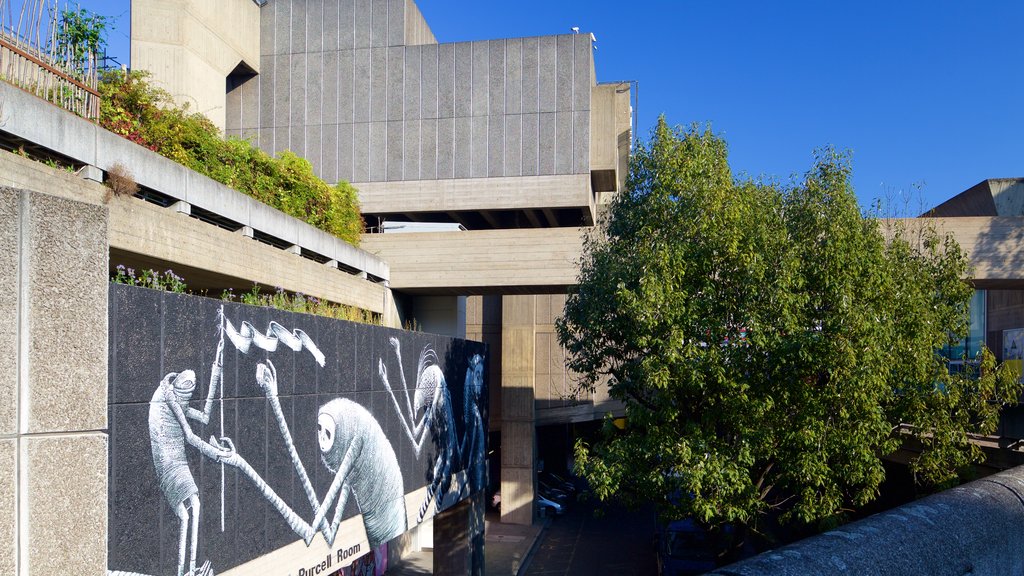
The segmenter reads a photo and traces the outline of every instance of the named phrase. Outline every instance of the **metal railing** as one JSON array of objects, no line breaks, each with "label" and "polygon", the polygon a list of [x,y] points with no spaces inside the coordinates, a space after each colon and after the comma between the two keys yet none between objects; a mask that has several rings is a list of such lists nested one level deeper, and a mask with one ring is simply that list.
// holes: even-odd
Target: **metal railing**
[{"label": "metal railing", "polygon": [[61,107],[91,120],[98,120],[100,96],[96,88],[88,85],[17,45],[0,32],[0,79],[19,87]]}]

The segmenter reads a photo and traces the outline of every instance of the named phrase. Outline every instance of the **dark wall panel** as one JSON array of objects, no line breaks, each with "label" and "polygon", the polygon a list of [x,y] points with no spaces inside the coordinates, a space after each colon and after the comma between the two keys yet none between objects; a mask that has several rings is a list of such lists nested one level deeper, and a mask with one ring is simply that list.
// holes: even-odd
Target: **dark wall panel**
[{"label": "dark wall panel", "polygon": [[[262,573],[260,559],[293,574],[323,561],[329,553],[339,569],[338,551],[365,553],[415,526],[418,522],[486,488],[485,467],[487,419],[486,349],[483,344],[114,284],[110,291],[110,403],[109,569],[157,576],[196,572],[239,574]],[[182,556],[179,545],[183,536],[187,546]],[[340,506],[340,527],[333,522]],[[319,510],[326,521],[314,523]]]}]

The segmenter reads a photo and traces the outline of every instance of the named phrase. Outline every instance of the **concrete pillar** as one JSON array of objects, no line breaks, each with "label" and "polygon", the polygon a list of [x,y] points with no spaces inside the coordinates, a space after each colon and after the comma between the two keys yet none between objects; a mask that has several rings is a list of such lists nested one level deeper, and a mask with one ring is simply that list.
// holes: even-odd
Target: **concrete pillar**
[{"label": "concrete pillar", "polygon": [[536,296],[504,296],[502,300],[501,433],[502,437],[501,456],[502,475],[501,486],[501,522],[527,525],[532,524],[533,516],[535,441],[534,436],[535,418],[534,414],[535,346],[535,324]]},{"label": "concrete pillar", "polygon": [[478,493],[437,515],[433,519],[434,540],[433,545],[433,574],[464,574],[474,576],[480,576],[484,573],[483,558],[484,534],[484,502],[482,493]]},{"label": "concrete pillar", "polygon": [[411,314],[417,323],[416,329],[426,332],[461,338],[466,338],[466,296],[419,296],[411,299]]},{"label": "concrete pillar", "polygon": [[5,335],[0,341],[0,573],[24,576],[65,573],[102,574],[106,572],[107,506],[107,395],[107,210],[102,206],[0,186],[0,221],[7,223],[0,231],[0,334]]}]

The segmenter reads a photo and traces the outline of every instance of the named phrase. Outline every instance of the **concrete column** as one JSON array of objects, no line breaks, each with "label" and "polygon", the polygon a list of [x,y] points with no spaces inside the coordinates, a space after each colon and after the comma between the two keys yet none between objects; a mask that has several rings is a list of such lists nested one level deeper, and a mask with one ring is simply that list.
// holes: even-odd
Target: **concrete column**
[{"label": "concrete column", "polygon": [[0,186],[0,219],[7,224],[0,232],[0,334],[5,335],[0,341],[0,573],[24,576],[65,573],[102,574],[106,572],[107,504],[107,393],[107,210],[102,206]]},{"label": "concrete column", "polygon": [[484,505],[483,494],[478,494],[460,502],[453,507],[435,516],[433,520],[434,539],[433,546],[433,574],[464,574],[474,576],[480,576],[484,573],[483,558],[484,534]]},{"label": "concrete column", "polygon": [[533,521],[534,467],[535,454],[534,423],[535,335],[536,296],[526,296],[505,296],[502,300],[502,341],[501,394],[502,401],[501,492],[501,522],[528,525]]}]

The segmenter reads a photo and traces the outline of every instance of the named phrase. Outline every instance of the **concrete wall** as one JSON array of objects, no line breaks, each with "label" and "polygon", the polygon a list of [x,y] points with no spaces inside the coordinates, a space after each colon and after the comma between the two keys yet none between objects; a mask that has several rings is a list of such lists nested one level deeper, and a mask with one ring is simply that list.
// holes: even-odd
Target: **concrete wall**
[{"label": "concrete wall", "polygon": [[[114,284],[110,293],[110,368],[109,569],[149,574],[178,574],[181,525],[174,508],[185,499],[187,545],[185,571],[191,559],[192,518],[196,518],[196,564],[209,561],[217,575],[294,574],[332,558],[331,571],[342,567],[338,553],[359,556],[486,487],[485,447],[487,422],[486,346],[429,334],[400,331]],[[180,419],[173,417],[174,381],[188,370],[194,371],[195,388]],[[427,394],[434,419],[415,433],[410,397]],[[214,437],[232,439],[235,457],[214,447]],[[313,520],[319,505],[336,536]],[[276,394],[260,385],[273,365]],[[191,442],[182,439],[182,420],[196,436]],[[399,359],[389,339],[393,338],[402,345]],[[482,357],[478,380],[473,356]],[[197,416],[209,405],[207,424]],[[218,458],[227,458],[223,477]],[[218,368],[218,346],[224,347]]]},{"label": "concrete wall", "polygon": [[37,192],[0,187],[0,217],[5,224],[0,232],[0,362],[0,573],[26,575],[65,573],[101,574],[106,566],[106,473],[107,438],[106,389],[107,317],[106,209],[94,203],[71,200]]},{"label": "concrete wall", "polygon": [[188,104],[191,109],[207,116],[222,130],[226,127],[226,109],[227,78],[239,65],[253,73],[259,72],[260,36],[259,7],[251,0],[131,0],[131,65],[133,69],[150,71],[155,84],[168,91],[179,105]]},{"label": "concrete wall", "polygon": [[243,86],[237,99],[229,102],[229,117],[238,117],[238,126],[229,125],[228,133],[252,136],[269,153],[290,150],[309,159],[325,181],[342,179],[357,183],[590,173],[591,90],[594,85],[592,48],[588,34],[442,44],[412,45],[404,35],[407,19],[419,15],[408,13],[406,0],[368,0],[340,2],[277,0],[261,9],[261,75]]},{"label": "concrete wall", "polygon": [[824,534],[758,556],[711,573],[726,576],[860,574],[898,575],[923,574],[942,576],[1024,574],[1024,531],[1019,530],[1024,520],[1024,467],[1018,467],[870,517]]}]

